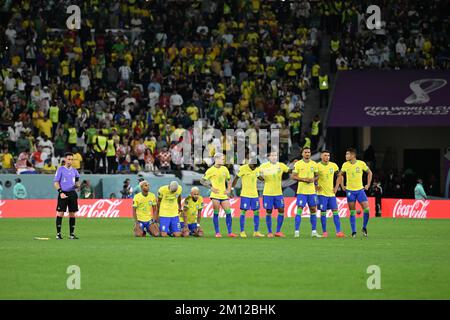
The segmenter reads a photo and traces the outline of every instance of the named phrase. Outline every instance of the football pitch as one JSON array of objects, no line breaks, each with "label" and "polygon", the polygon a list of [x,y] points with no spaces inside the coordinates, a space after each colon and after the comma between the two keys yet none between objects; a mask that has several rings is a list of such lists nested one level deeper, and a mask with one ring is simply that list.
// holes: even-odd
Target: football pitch
[{"label": "football pitch", "polygon": [[[369,238],[363,238],[360,231],[361,219],[357,219],[358,235],[356,239],[349,238],[339,239],[334,237],[334,226],[332,220],[328,219],[329,239],[311,239],[309,219],[302,219],[301,238],[293,238],[293,218],[286,219],[283,228],[287,238],[252,238],[253,220],[247,219],[246,228],[248,239],[213,238],[212,219],[203,219],[202,224],[206,238],[133,238],[132,233],[132,219],[77,219],[76,232],[80,240],[68,240],[68,218],[63,221],[63,241],[54,240],[55,219],[0,219],[0,299],[371,299],[450,299],[450,220],[401,220],[374,218],[368,223]],[[80,290],[67,289],[67,268],[73,264],[80,268]],[[374,265],[380,268],[381,289],[368,290],[367,281],[373,274],[367,272],[368,267]],[[348,219],[342,219],[343,231],[348,235],[350,231]],[[238,232],[238,219],[233,220],[233,231]],[[221,219],[221,232],[225,234],[225,219]],[[50,237],[45,241],[34,240],[34,237]],[[266,233],[265,223],[261,223],[261,232]]]}]

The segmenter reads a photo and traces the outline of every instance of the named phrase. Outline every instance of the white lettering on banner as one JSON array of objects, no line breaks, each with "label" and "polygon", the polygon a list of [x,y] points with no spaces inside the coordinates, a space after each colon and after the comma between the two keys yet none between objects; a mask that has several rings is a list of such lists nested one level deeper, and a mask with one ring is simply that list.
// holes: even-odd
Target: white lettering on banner
[{"label": "white lettering on banner", "polygon": [[367,115],[375,117],[378,116],[403,116],[407,115],[412,116],[423,116],[427,115],[438,116],[450,115],[450,106],[365,106],[364,110]]},{"label": "white lettering on banner", "polygon": [[409,205],[403,205],[403,200],[399,199],[396,203],[393,210],[393,218],[399,217],[414,218],[426,219],[428,213],[426,209],[430,202],[426,200],[416,200],[413,204]]},{"label": "white lettering on banner", "polygon": [[[0,201],[0,207],[1,207],[6,204],[6,202],[1,200]],[[2,210],[0,210],[0,218],[2,218]]]},{"label": "white lettering on banner", "polygon": [[120,212],[117,208],[122,202],[122,200],[115,200],[113,201],[106,199],[96,201],[94,204],[88,205],[80,205],[78,213],[75,215],[79,217],[98,218],[102,217],[109,218],[116,218],[120,217]]},{"label": "white lettering on banner", "polygon": [[[211,200],[204,208],[202,212],[202,217],[206,218],[209,217],[213,217],[214,213],[213,205]],[[232,216],[234,212],[233,205],[239,201],[239,198],[231,198],[230,200],[229,198],[231,212]],[[220,208],[219,217],[224,217],[225,215],[225,214],[222,208],[221,210]]]},{"label": "white lettering on banner", "polygon": [[[336,198],[338,206],[338,213],[341,218],[345,218],[349,216],[349,212],[347,204],[347,198],[343,198],[343,199]],[[296,200],[295,200],[291,202],[286,211],[286,216],[289,217],[293,217],[296,215],[297,211],[297,204]],[[310,215],[309,207],[307,205],[305,208],[304,206],[302,213],[302,217],[309,217]],[[326,214],[327,217],[332,217],[332,211],[328,210]]]}]

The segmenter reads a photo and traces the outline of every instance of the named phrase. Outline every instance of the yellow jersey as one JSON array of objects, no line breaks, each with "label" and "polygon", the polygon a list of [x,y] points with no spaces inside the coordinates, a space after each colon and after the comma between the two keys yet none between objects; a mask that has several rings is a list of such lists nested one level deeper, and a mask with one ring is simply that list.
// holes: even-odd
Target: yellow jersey
[{"label": "yellow jersey", "polygon": [[[187,223],[190,224],[197,223],[197,219],[198,211],[203,209],[204,206],[203,199],[200,195],[196,201],[192,200],[192,196],[189,196],[185,199],[184,204],[184,209],[188,210],[187,211],[186,213],[187,217]],[[180,222],[184,222],[183,215],[180,215]]]},{"label": "yellow jersey", "polygon": [[178,198],[181,197],[182,187],[178,185],[178,190],[175,192],[171,192],[168,184],[159,188],[158,192],[158,196],[160,201],[159,216],[162,217],[175,217],[179,215]]},{"label": "yellow jersey", "polygon": [[345,162],[342,166],[341,171],[342,172],[346,173],[346,189],[353,191],[357,191],[363,189],[363,185],[362,180],[363,172],[367,172],[369,169],[367,165],[364,161],[357,160],[353,165],[350,161]]},{"label": "yellow jersey", "polygon": [[217,166],[212,166],[205,172],[204,179],[210,181],[213,188],[220,190],[217,194],[211,191],[210,197],[216,199],[225,200],[229,198],[226,192],[227,188],[226,182],[230,179],[230,174],[228,170],[225,166],[215,167]]},{"label": "yellow jersey", "polygon": [[[299,178],[314,178],[315,174],[317,174],[318,170],[317,163],[312,160],[306,162],[302,159],[295,163],[293,173],[297,174]],[[298,181],[297,194],[302,194],[307,195],[316,194],[315,185],[314,183],[309,183]]]},{"label": "yellow jersey", "polygon": [[339,168],[336,163],[330,162],[326,165],[321,162],[317,164],[319,177],[318,180],[318,184],[320,188],[318,194],[324,196],[331,197],[335,196],[334,191],[333,193],[334,187],[334,179],[335,173],[339,171]]},{"label": "yellow jersey", "polygon": [[153,206],[156,206],[156,197],[154,193],[148,192],[147,196],[143,196],[142,192],[137,194],[133,197],[133,202],[132,206],[137,209],[136,210],[137,220],[142,222],[146,222],[151,220],[154,217]]},{"label": "yellow jersey", "polygon": [[287,173],[289,171],[289,167],[285,164],[280,162],[273,164],[270,162],[266,162],[259,167],[260,174],[264,177],[264,184],[263,195],[268,196],[277,196],[282,195],[282,185],[281,187],[283,173]]},{"label": "yellow jersey", "polygon": [[257,185],[257,178],[259,175],[259,168],[255,168],[253,171],[248,164],[240,166],[237,176],[242,179],[242,188],[240,196],[243,197],[253,198],[257,198],[258,196]]}]

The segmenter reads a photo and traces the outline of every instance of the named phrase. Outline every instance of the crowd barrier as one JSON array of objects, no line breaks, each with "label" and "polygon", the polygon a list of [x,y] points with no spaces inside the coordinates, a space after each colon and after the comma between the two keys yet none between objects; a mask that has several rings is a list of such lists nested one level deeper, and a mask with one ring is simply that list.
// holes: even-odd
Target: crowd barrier
[{"label": "crowd barrier", "polygon": [[[0,218],[49,218],[55,216],[56,206],[56,200],[43,199],[41,200],[0,200]],[[132,218],[132,199],[89,199],[87,200],[79,200],[79,210],[77,214],[78,217],[95,218]],[[285,197],[285,217],[291,217],[295,216],[297,209],[295,197]],[[349,211],[346,198],[338,198],[339,216],[344,218],[349,216]],[[202,217],[213,217],[213,212],[212,201],[208,198],[204,198],[204,207],[202,213]],[[239,197],[235,197],[230,200],[233,218],[240,216]],[[375,198],[369,197],[370,210],[371,216],[375,217]],[[302,216],[309,217],[309,210],[306,206],[303,211]],[[262,207],[262,201],[260,198],[261,210],[261,215],[265,217],[265,211]],[[247,217],[252,216],[252,211],[247,211]],[[326,216],[331,217],[332,212],[328,211]],[[220,210],[220,216],[224,216],[223,210]],[[358,204],[358,209],[361,213],[362,211]]]}]

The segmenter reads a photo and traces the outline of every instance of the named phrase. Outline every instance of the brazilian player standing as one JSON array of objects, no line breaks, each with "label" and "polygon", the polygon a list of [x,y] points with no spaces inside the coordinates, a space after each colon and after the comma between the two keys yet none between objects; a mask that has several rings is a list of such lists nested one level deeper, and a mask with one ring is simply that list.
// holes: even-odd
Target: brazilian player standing
[{"label": "brazilian player standing", "polygon": [[225,156],[221,153],[216,153],[214,156],[214,165],[207,170],[201,180],[201,184],[211,190],[210,196],[213,206],[214,213],[213,220],[215,231],[215,238],[222,238],[219,227],[219,215],[220,207],[222,207],[226,215],[226,224],[229,238],[230,237],[234,238],[238,236],[232,232],[232,220],[229,196],[231,193],[231,183],[229,170],[224,166]]},{"label": "brazilian player standing", "polygon": [[240,208],[241,212],[240,219],[240,237],[245,238],[247,237],[245,230],[245,222],[246,214],[247,210],[253,210],[254,218],[254,230],[253,237],[264,237],[264,235],[259,232],[259,224],[260,220],[259,213],[260,205],[257,187],[257,182],[260,171],[256,164],[245,164],[240,167],[238,173],[234,179],[232,185],[233,189],[235,187],[240,177],[242,180],[242,187],[240,197]]},{"label": "brazilian player standing", "polygon": [[[350,211],[350,221],[352,232],[352,237],[356,237],[356,201],[358,201],[362,207],[364,212],[363,221],[363,226],[362,231],[364,236],[367,237],[367,226],[369,219],[369,205],[365,190],[368,190],[371,184],[372,178],[372,172],[365,162],[356,159],[356,150],[353,148],[348,148],[345,155],[346,161],[339,172],[337,184],[341,185],[342,190],[346,191],[348,204]],[[363,172],[367,172],[368,176],[367,180],[367,184],[363,187]],[[344,186],[344,175],[346,178],[346,186]]]},{"label": "brazilian player standing", "polygon": [[294,168],[292,178],[293,179],[298,181],[297,196],[297,212],[295,218],[295,228],[294,237],[298,238],[301,222],[301,217],[303,209],[307,204],[310,211],[310,219],[312,230],[312,237],[320,238],[322,236],[317,233],[316,227],[317,223],[316,209],[317,207],[316,183],[318,176],[318,168],[316,162],[310,159],[311,157],[311,152],[310,148],[306,147],[302,149],[302,159],[296,162]]},{"label": "brazilian player standing", "polygon": [[183,213],[180,217],[181,228],[183,229],[187,227],[189,230],[189,235],[202,236],[203,232],[200,227],[201,213],[204,206],[203,198],[200,196],[200,192],[198,187],[192,187],[190,194],[184,201]]},{"label": "brazilian player standing", "polygon": [[149,192],[149,183],[143,179],[139,184],[141,191],[134,196],[132,205],[133,211],[133,216],[135,223],[135,236],[145,236],[146,232],[155,237],[159,237],[159,231],[156,222],[157,201],[155,194]]},{"label": "brazilian player standing", "polygon": [[337,191],[338,185],[334,186],[335,177],[339,171],[339,168],[336,163],[330,161],[330,153],[327,149],[321,152],[321,162],[317,163],[318,171],[318,184],[317,188],[318,192],[318,201],[321,217],[321,221],[323,233],[323,237],[328,237],[327,226],[327,220],[326,216],[327,210],[332,210],[334,223],[336,230],[336,237],[341,238],[345,237],[344,233],[341,230],[340,220],[338,210],[337,200],[335,195]]},{"label": "brazilian player standing", "polygon": [[272,228],[272,210],[277,209],[278,211],[276,237],[285,237],[281,230],[284,219],[284,199],[282,189],[282,179],[283,173],[287,173],[291,171],[287,165],[278,161],[278,153],[274,151],[269,154],[269,161],[260,165],[260,174],[259,179],[264,180],[263,199],[263,204],[266,211],[266,221],[268,232],[267,236],[271,238],[273,237]]}]

